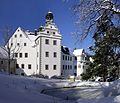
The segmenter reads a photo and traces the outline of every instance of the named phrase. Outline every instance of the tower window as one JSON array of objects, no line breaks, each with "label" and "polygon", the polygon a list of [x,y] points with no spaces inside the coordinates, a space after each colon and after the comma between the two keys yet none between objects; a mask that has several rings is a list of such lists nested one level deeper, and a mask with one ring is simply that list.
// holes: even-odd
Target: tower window
[{"label": "tower window", "polygon": [[48,70],[49,68],[49,66],[47,65],[45,65],[45,70]]},{"label": "tower window", "polygon": [[45,44],[49,44],[49,39],[45,39]]},{"label": "tower window", "polygon": [[49,57],[49,52],[45,52],[45,57]]},{"label": "tower window", "polygon": [[55,40],[53,40],[53,45],[57,45],[57,41]]},{"label": "tower window", "polygon": [[55,34],[55,32],[52,33]]},{"label": "tower window", "polygon": [[28,69],[31,69],[31,64],[28,64]]}]

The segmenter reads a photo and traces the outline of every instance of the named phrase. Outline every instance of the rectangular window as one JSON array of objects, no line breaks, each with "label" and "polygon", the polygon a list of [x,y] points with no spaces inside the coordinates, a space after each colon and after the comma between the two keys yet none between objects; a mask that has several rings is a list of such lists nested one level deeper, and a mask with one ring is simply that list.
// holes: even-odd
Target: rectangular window
[{"label": "rectangular window", "polygon": [[69,64],[68,66],[68,71],[69,69]]},{"label": "rectangular window", "polygon": [[49,68],[49,66],[47,65],[45,65],[45,70],[48,70]]},{"label": "rectangular window", "polygon": [[49,52],[45,52],[45,57],[49,57]]},{"label": "rectangular window", "polygon": [[24,43],[24,47],[25,46],[28,44]]},{"label": "rectangular window", "polygon": [[57,45],[57,41],[55,40],[53,40],[53,45]]},{"label": "rectangular window", "polygon": [[1,64],[3,64],[3,61],[1,61]]},{"label": "rectangular window", "polygon": [[70,57],[70,61],[72,61],[72,57]]},{"label": "rectangular window", "polygon": [[77,57],[75,57],[75,60],[77,60]]},{"label": "rectangular window", "polygon": [[19,53],[19,57],[22,58],[22,53]]},{"label": "rectangular window", "polygon": [[31,69],[31,64],[28,64],[28,69]]},{"label": "rectangular window", "polygon": [[18,53],[16,53],[15,52],[14,57],[18,57]]},{"label": "rectangular window", "polygon": [[70,69],[72,69],[72,65],[70,65]]},{"label": "rectangular window", "polygon": [[75,64],[74,69],[77,69],[77,66]]},{"label": "rectangular window", "polygon": [[54,52],[53,56],[54,54],[54,57],[57,57],[57,52]]},{"label": "rectangular window", "polygon": [[49,44],[49,39],[45,39],[45,44]]},{"label": "rectangular window", "polygon": [[55,65],[53,65],[53,70],[56,70],[57,68],[57,66]]},{"label": "rectangular window", "polygon": [[67,64],[66,66],[66,71],[67,69]]},{"label": "rectangular window", "polygon": [[67,60],[67,56],[65,56],[65,60]]},{"label": "rectangular window", "polygon": [[25,53],[25,58],[29,57],[28,56],[28,53]]},{"label": "rectangular window", "polygon": [[64,64],[63,66],[63,71],[64,69]]},{"label": "rectangular window", "polygon": [[16,64],[16,68],[19,68],[19,64]]},{"label": "rectangular window", "polygon": [[68,62],[69,60],[69,55],[68,57]]},{"label": "rectangular window", "polygon": [[63,61],[64,59],[64,54],[63,56]]},{"label": "rectangular window", "polygon": [[37,71],[38,69],[38,63],[37,65]]},{"label": "rectangular window", "polygon": [[24,64],[21,64],[21,68],[25,69],[24,68]]}]

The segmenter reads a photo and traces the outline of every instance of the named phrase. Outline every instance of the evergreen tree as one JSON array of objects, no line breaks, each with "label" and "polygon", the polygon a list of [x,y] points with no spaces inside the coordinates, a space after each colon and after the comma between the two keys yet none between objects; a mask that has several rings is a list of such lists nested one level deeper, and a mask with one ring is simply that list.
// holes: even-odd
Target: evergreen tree
[{"label": "evergreen tree", "polygon": [[111,15],[108,15],[108,14],[106,11],[99,19],[97,23],[97,29],[93,37],[93,38],[95,41],[95,43],[93,47],[91,47],[91,49],[94,53],[95,55],[93,57],[94,61],[87,70],[85,74],[82,74],[82,78],[84,79],[88,79],[92,77],[98,76],[103,77],[103,80],[106,81],[107,76],[114,78],[114,79],[119,76],[120,62],[120,29],[119,27],[115,27],[112,22],[111,19]]}]

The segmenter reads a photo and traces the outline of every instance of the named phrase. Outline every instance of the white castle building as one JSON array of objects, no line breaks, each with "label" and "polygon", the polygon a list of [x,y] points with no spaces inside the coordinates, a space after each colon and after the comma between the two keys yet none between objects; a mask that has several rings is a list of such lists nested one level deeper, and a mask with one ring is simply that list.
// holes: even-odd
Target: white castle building
[{"label": "white castle building", "polygon": [[78,76],[85,71],[86,65],[86,55],[83,49],[75,50],[74,50],[73,54],[67,47],[63,47],[61,44],[62,36],[59,31],[59,30],[54,22],[53,16],[52,12],[48,12],[45,19],[46,19],[46,21],[45,26],[42,26],[38,29],[33,32],[26,31],[19,27],[18,28],[11,37],[9,41],[9,44],[14,51],[11,52],[14,54],[14,59],[18,60],[17,61],[16,68],[16,74],[25,75],[37,75],[41,74],[46,75],[50,77],[54,76],[54,75],[58,76],[62,75],[66,77],[72,75],[76,75]]}]

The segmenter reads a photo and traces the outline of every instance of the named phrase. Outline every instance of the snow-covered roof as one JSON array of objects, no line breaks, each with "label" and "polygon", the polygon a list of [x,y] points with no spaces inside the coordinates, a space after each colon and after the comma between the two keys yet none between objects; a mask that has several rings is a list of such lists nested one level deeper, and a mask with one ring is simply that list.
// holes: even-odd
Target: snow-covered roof
[{"label": "snow-covered roof", "polygon": [[62,53],[69,55],[73,55],[73,53],[71,49],[66,46],[61,46],[61,49]]},{"label": "snow-covered roof", "polygon": [[82,55],[84,51],[84,49],[75,49],[73,52],[74,55],[77,56]]},{"label": "snow-covered roof", "polygon": [[2,59],[6,59],[8,54],[7,55],[6,48],[4,47],[0,47],[0,58]]}]

